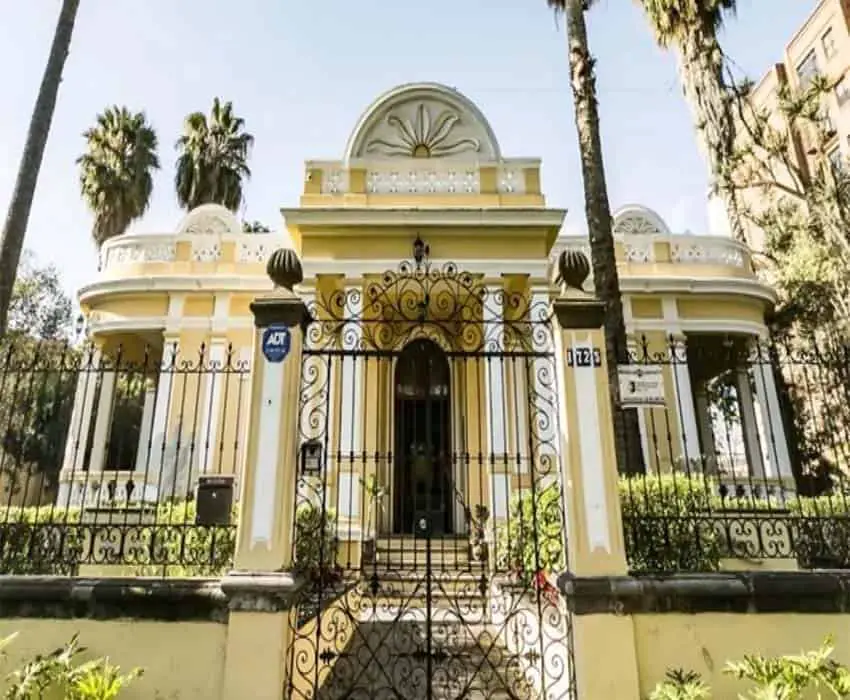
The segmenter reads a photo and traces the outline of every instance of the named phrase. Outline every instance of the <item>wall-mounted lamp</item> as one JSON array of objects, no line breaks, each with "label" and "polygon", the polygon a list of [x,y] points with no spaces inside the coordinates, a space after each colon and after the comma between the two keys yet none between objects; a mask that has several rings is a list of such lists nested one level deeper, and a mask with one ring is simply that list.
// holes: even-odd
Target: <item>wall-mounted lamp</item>
[{"label": "wall-mounted lamp", "polygon": [[322,464],[322,445],[320,441],[314,439],[303,443],[301,449],[301,470],[303,475],[315,476],[321,474]]},{"label": "wall-mounted lamp", "polygon": [[430,248],[428,244],[422,241],[421,237],[418,234],[413,244],[413,256],[417,269],[421,267],[423,261],[426,261],[430,254]]}]

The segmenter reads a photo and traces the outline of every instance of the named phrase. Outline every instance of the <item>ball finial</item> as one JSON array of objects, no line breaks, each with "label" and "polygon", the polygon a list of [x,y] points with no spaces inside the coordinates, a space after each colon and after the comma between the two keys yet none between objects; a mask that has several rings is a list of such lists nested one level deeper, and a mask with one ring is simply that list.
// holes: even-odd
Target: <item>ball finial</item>
[{"label": "ball finial", "polygon": [[558,262],[560,280],[569,288],[581,291],[583,290],[583,286],[590,273],[590,264],[587,257],[582,251],[572,249],[561,252]]},{"label": "ball finial", "polygon": [[290,248],[279,248],[272,253],[268,260],[266,269],[269,277],[277,287],[286,289],[292,292],[295,285],[300,284],[303,280],[303,272],[300,260],[294,250]]}]

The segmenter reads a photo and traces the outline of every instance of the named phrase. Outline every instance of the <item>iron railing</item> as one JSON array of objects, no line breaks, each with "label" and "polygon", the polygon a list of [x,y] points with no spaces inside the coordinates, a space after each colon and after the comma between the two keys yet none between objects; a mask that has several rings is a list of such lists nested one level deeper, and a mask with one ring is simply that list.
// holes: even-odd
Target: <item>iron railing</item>
[{"label": "iron railing", "polygon": [[672,339],[654,344],[642,337],[631,363],[662,376],[666,392],[664,404],[641,406],[645,474],[621,478],[620,491],[629,566],[634,572],[672,572],[718,570],[729,559],[781,559],[793,568],[850,567],[850,499],[847,482],[850,454],[850,356],[844,344],[822,338],[788,338],[766,341],[744,336],[693,334],[684,339]]},{"label": "iron railing", "polygon": [[3,338],[0,350],[0,574],[51,574],[120,573],[124,575],[218,575],[231,567],[235,542],[232,489],[244,444],[248,389],[248,357],[228,346],[202,346],[189,356],[176,347],[117,346],[101,350],[15,334]]}]

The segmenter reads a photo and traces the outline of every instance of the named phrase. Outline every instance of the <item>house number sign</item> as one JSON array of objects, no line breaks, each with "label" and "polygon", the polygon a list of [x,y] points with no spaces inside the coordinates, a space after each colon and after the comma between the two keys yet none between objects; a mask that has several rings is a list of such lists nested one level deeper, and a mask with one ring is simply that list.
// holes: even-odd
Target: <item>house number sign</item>
[{"label": "house number sign", "polygon": [[291,346],[291,333],[288,327],[280,325],[272,325],[265,329],[262,336],[261,349],[266,360],[272,363],[280,363],[288,356]]},{"label": "house number sign", "polygon": [[602,356],[600,348],[592,347],[579,347],[567,349],[567,365],[570,367],[601,367]]}]

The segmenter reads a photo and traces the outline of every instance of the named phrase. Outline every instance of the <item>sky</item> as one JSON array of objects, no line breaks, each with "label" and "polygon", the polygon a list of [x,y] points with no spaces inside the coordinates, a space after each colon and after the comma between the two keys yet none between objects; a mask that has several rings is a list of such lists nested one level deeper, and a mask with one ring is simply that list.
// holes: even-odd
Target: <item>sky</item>
[{"label": "sky", "polygon": [[[360,0],[240,0],[239,4],[222,0],[82,0],[28,228],[26,245],[41,263],[56,263],[70,292],[95,278],[97,254],[90,237],[91,217],[81,199],[75,160],[84,146],[81,134],[104,108],[115,103],[145,112],[159,134],[161,163],[149,212],[130,229],[134,232],[171,232],[183,218],[174,194],[174,146],[186,113],[208,110],[215,95],[232,102],[255,138],[244,216],[281,229],[280,207],[296,206],[303,187],[304,160],[340,158],[350,132],[363,110],[381,93],[403,82],[436,81],[457,88],[479,106],[492,125],[505,157],[542,157],[542,185],[550,206],[567,208],[567,227],[584,232],[583,201],[564,32],[542,0]],[[597,60],[599,102],[609,195],[613,208],[636,202],[655,209],[674,231],[707,232],[706,167],[695,142],[689,110],[682,97],[674,55],[659,49],[635,0],[600,0],[589,15],[590,43]],[[0,208],[8,206],[32,109],[58,15],[61,0],[0,0]],[[780,59],[790,37],[816,4],[816,0],[738,0],[739,8],[720,40],[740,73],[757,78]]]}]

